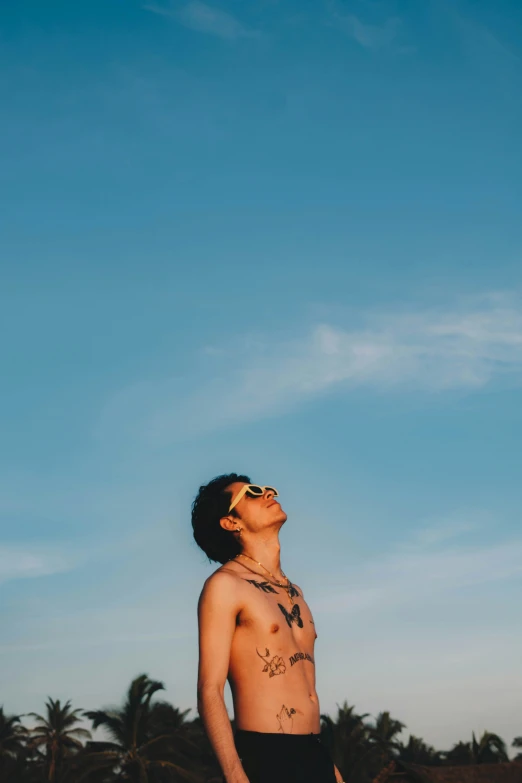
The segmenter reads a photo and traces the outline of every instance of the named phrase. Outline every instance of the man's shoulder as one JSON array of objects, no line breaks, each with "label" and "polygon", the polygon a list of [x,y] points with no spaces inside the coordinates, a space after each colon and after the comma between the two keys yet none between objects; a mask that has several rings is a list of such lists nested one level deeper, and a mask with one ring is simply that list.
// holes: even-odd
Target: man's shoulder
[{"label": "man's shoulder", "polygon": [[301,597],[304,597],[302,588],[294,582],[292,582],[292,586],[296,589]]},{"label": "man's shoulder", "polygon": [[211,590],[213,592],[218,592],[232,590],[237,590],[239,586],[243,581],[233,569],[227,567],[228,563],[216,569],[205,581],[203,587],[203,591]]},{"label": "man's shoulder", "polygon": [[244,594],[241,588],[243,584],[241,579],[231,570],[224,568],[217,568],[205,581],[198,601],[199,611],[210,611],[212,614],[232,611],[235,612],[240,611],[244,602]]}]

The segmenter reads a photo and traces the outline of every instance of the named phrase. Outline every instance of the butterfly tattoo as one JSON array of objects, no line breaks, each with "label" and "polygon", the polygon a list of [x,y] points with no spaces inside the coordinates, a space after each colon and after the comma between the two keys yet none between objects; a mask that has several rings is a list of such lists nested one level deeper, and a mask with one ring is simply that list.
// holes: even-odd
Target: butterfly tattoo
[{"label": "butterfly tattoo", "polygon": [[298,604],[294,604],[294,605],[290,614],[284,606],[278,603],[280,609],[284,616],[289,627],[291,627],[294,621],[298,627],[301,628],[303,627],[303,621],[300,615],[300,608]]}]

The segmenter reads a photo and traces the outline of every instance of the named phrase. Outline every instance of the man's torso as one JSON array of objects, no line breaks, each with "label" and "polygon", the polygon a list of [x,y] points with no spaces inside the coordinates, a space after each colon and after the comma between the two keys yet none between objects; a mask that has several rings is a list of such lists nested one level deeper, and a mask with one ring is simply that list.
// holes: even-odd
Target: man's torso
[{"label": "man's torso", "polygon": [[320,729],[319,705],[315,689],[314,645],[316,633],[312,615],[298,587],[290,602],[287,591],[236,563],[228,563],[220,570],[235,574],[242,607],[236,618],[236,625],[231,648],[228,678],[232,691],[237,728],[249,731],[294,734],[318,733]]}]

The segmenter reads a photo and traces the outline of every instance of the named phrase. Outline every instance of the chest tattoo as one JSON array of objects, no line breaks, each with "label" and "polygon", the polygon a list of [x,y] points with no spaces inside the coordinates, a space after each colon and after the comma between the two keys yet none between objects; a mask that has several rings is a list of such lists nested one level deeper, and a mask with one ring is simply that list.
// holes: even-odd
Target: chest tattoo
[{"label": "chest tattoo", "polygon": [[278,606],[283,614],[289,627],[292,627],[292,623],[296,623],[299,628],[303,628],[303,621],[300,615],[300,608],[298,604],[294,604],[294,605],[290,614],[284,606],[278,603]]},{"label": "chest tattoo", "polygon": [[305,660],[310,662],[314,664],[313,658],[307,653],[300,652],[296,652],[295,654],[290,657],[290,665],[293,666],[297,662],[301,660]]},{"label": "chest tattoo", "polygon": [[[244,580],[258,589],[266,593],[278,594],[280,592],[274,588],[268,581],[264,581],[260,582],[255,580],[246,579],[248,580]],[[290,598],[300,597],[300,594],[297,589],[294,585],[290,585],[289,589],[287,589],[288,594]]]},{"label": "chest tattoo", "polygon": [[266,593],[272,593],[276,594],[279,592],[273,588],[267,581],[262,582],[258,582],[254,580],[247,579],[246,581],[258,589]]}]

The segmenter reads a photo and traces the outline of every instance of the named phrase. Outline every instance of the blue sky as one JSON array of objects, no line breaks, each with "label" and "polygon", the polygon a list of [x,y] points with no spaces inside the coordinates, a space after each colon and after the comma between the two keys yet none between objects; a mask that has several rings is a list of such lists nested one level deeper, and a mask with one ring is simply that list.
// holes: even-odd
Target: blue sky
[{"label": "blue sky", "polygon": [[510,742],[521,733],[521,491],[522,269],[521,262],[522,8],[516,2],[337,2],[266,0],[235,2],[100,0],[46,3],[17,0],[2,7],[0,137],[2,148],[1,330],[0,573],[2,700],[8,712],[39,710],[48,694],[87,709],[118,702],[131,678],[144,671],[166,683],[168,698],[181,708],[194,707],[197,658],[195,609],[201,583],[212,569],[190,539],[189,506],[198,485],[220,472],[237,470],[278,486],[290,519],[281,534],[284,570],[303,587],[316,618],[318,686],[322,712],[345,700],[374,715],[388,708],[414,734],[442,749],[487,728]]}]

